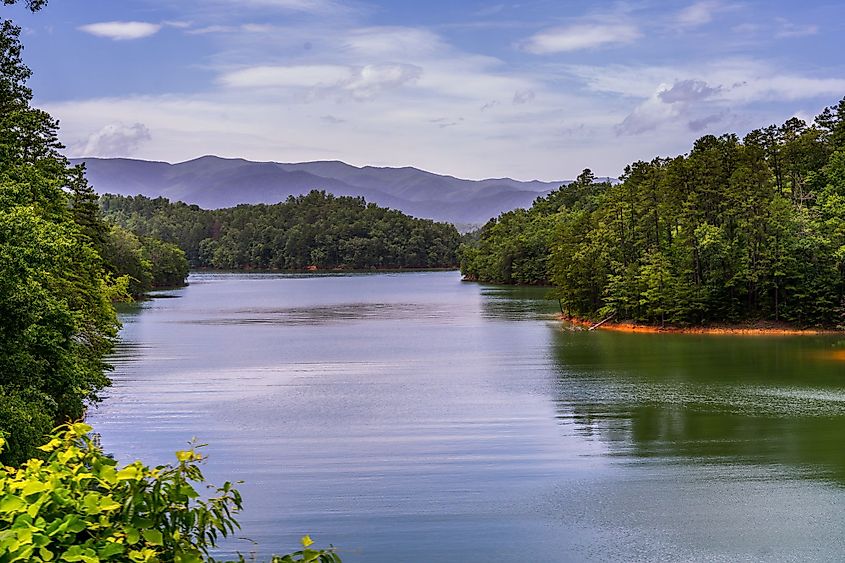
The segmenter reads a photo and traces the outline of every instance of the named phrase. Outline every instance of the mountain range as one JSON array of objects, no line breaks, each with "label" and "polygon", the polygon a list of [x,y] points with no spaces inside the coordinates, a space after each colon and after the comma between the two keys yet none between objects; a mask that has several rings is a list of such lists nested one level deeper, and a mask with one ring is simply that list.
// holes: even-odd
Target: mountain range
[{"label": "mountain range", "polygon": [[212,156],[204,156],[196,159],[176,164],[123,158],[93,158],[71,159],[74,164],[85,162],[89,181],[97,192],[130,195],[161,196],[210,209],[228,207],[246,203],[277,203],[292,195],[304,194],[314,189],[324,190],[338,196],[363,196],[367,201],[402,211],[413,216],[466,225],[481,224],[505,211],[520,207],[529,207],[536,197],[546,194],[570,182],[519,181],[508,178],[469,180],[436,174],[411,167],[396,168],[367,166],[357,167],[338,161],[323,161],[296,163],[256,162]]}]

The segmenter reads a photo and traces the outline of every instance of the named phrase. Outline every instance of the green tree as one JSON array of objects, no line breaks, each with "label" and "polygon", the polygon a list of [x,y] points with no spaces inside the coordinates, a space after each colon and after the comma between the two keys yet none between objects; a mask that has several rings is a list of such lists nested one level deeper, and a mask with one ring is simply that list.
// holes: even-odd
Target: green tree
[{"label": "green tree", "polygon": [[87,402],[97,398],[97,392],[108,384],[104,356],[112,349],[118,326],[111,300],[122,290],[105,275],[103,265],[85,226],[76,221],[67,192],[77,174],[58,152],[61,147],[56,135],[58,125],[49,115],[30,106],[32,94],[25,84],[31,73],[21,61],[20,29],[5,20],[0,33],[0,234],[0,405],[0,432],[9,436],[10,446],[2,456],[4,462],[18,462],[34,454],[38,436],[45,434],[54,424],[82,416]]},{"label": "green tree", "polygon": [[141,238],[154,237],[175,245],[183,250],[192,266],[225,269],[267,269],[300,270],[313,266],[330,269],[425,268],[453,267],[457,265],[460,237],[453,225],[410,217],[400,212],[365,203],[362,198],[337,197],[318,190],[275,205],[241,205],[231,209],[206,210],[161,198],[102,196],[100,203],[105,218],[132,232]]},{"label": "green tree", "polygon": [[568,313],[591,318],[609,315],[644,322],[689,324],[770,320],[806,325],[836,326],[845,324],[845,161],[845,104],[845,99],[821,113],[812,126],[798,119],[752,131],[743,140],[732,134],[698,138],[688,155],[632,163],[616,184],[595,183],[592,173],[586,169],[576,181],[535,202],[531,209],[510,211],[489,222],[461,251],[461,268],[467,278],[502,283],[551,282]]}]

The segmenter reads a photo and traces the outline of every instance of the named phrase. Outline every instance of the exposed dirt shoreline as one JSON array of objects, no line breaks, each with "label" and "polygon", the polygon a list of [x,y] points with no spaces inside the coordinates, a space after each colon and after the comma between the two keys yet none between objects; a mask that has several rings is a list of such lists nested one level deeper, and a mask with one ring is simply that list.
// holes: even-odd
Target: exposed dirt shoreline
[{"label": "exposed dirt shoreline", "polygon": [[[752,335],[771,336],[845,334],[845,331],[836,329],[813,328],[803,329],[784,323],[766,322],[757,322],[735,325],[715,325],[682,327],[666,325],[662,326],[641,324],[630,322],[617,322],[611,321],[603,324],[595,329],[620,332],[641,333],[711,334],[716,335]],[[589,328],[597,324],[596,321],[563,315],[559,315],[560,319],[573,325]]]}]

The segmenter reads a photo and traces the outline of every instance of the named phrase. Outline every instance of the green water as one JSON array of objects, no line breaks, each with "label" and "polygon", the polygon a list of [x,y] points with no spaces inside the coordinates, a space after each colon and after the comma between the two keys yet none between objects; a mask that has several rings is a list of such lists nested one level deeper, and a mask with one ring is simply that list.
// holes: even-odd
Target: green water
[{"label": "green water", "polygon": [[267,554],[292,548],[306,531],[323,543],[334,542],[348,562],[429,561],[828,561],[845,559],[845,339],[834,336],[769,337],[636,334],[572,330],[554,319],[557,303],[543,300],[544,290],[488,287],[462,282],[454,272],[336,276],[194,275],[190,286],[124,312],[124,341],[115,359],[115,385],[90,417],[107,448],[123,460],[140,457],[152,463],[164,462],[193,435],[209,443],[207,474],[212,480],[241,479],[247,510],[240,516],[247,541],[228,542],[222,551]]}]

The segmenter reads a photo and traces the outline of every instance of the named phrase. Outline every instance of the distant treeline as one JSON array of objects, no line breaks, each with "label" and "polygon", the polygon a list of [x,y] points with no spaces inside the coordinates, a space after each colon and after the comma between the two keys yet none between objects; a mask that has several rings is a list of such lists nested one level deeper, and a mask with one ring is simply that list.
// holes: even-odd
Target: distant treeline
[{"label": "distant treeline", "polygon": [[689,324],[767,320],[830,326],[845,324],[845,98],[837,105],[826,109],[811,126],[796,117],[783,124],[753,131],[741,139],[732,134],[700,137],[687,155],[636,162],[626,168],[620,183],[597,183],[588,169],[574,183],[536,201],[531,209],[507,212],[483,226],[477,243],[462,248],[462,271],[468,278],[491,282],[553,285],[565,308],[573,315],[593,318],[611,316],[644,322]]},{"label": "distant treeline", "polygon": [[450,224],[414,218],[397,211],[383,208],[357,197],[336,197],[321,191],[313,191],[306,195],[288,198],[285,202],[273,205],[242,205],[229,209],[208,210],[163,198],[133,197],[105,195],[100,198],[101,209],[107,219],[141,237],[152,237],[180,246],[193,266],[220,269],[302,270],[311,267],[322,269],[365,269],[436,268],[457,266],[460,237],[455,227]]}]

